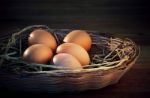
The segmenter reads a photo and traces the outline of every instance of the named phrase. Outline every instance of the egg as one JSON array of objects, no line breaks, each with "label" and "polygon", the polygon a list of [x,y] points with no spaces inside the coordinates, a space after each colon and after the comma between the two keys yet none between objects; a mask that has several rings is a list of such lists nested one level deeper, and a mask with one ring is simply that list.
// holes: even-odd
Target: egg
[{"label": "egg", "polygon": [[82,66],[78,60],[73,56],[69,54],[65,53],[60,53],[56,55],[53,57],[53,63],[57,66],[61,66],[65,68],[63,69],[76,70],[81,70],[82,68]]},{"label": "egg", "polygon": [[66,35],[63,41],[66,42],[75,43],[81,46],[88,51],[90,50],[92,44],[92,40],[90,36],[86,31],[82,30],[74,30],[72,31]]},{"label": "egg", "polygon": [[52,51],[48,46],[41,44],[36,44],[34,45],[33,45],[29,47],[24,51],[23,56],[23,60],[24,60],[30,63],[35,63],[44,64],[48,62],[49,60],[50,62],[50,58],[51,59],[53,55]]},{"label": "egg", "polygon": [[76,58],[81,64],[82,65],[88,65],[90,62],[89,54],[87,52],[84,48],[74,43],[64,43],[60,45],[59,45],[56,50],[56,53],[66,53],[70,54]]},{"label": "egg", "polygon": [[49,32],[45,30],[39,29],[38,29],[34,30],[34,31],[30,33],[28,40],[29,45],[38,44],[43,44],[48,46],[49,47],[53,50],[55,50],[57,46],[57,42],[54,36]]}]

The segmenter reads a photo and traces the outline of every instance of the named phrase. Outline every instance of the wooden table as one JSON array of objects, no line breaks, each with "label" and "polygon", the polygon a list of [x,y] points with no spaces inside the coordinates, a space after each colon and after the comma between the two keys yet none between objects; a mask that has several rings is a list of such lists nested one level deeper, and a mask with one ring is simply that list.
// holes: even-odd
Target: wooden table
[{"label": "wooden table", "polygon": [[[76,0],[60,0],[62,1],[56,0],[50,0],[52,1],[45,0],[41,1],[37,0],[14,0],[9,2],[3,1],[0,5],[0,10],[2,14],[0,17],[0,38],[2,38],[13,33],[26,26],[34,24],[43,24],[47,25],[52,28],[60,28],[81,29],[98,30],[104,32],[112,33],[118,36],[119,35],[131,38],[139,45],[141,46],[141,53],[139,59],[130,71],[122,77],[118,84],[104,88],[99,90],[89,91],[79,93],[71,94],[27,94],[23,93],[22,96],[27,97],[33,96],[38,97],[45,97],[50,98],[48,97],[73,98],[104,98],[102,97],[109,98],[139,98],[144,97],[142,98],[150,97],[150,46],[149,42],[150,42],[149,26],[150,20],[149,16],[150,16],[149,6],[146,0],[139,1],[133,0],[134,1],[128,0],[110,0],[112,1],[104,0],[88,0],[84,1]],[[17,92],[9,92],[3,88],[1,88],[1,93],[5,96],[14,95],[12,96],[21,97]]]}]

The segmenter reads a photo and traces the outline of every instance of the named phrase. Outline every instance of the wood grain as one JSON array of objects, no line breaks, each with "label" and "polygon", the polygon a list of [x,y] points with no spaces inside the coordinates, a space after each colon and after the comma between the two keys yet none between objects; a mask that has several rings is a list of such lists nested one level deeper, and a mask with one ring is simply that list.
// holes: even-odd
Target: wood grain
[{"label": "wood grain", "polygon": [[[122,35],[131,38],[138,43],[141,47],[141,53],[140,57],[136,63],[130,71],[124,76],[123,76],[118,84],[104,88],[99,90],[89,91],[84,92],[75,94],[61,94],[57,95],[53,94],[54,95],[46,94],[35,94],[21,93],[20,92],[21,96],[28,97],[32,96],[37,97],[44,97],[76,98],[101,98],[105,97],[114,98],[133,98],[150,97],[150,84],[149,86],[150,80],[150,43],[149,45],[150,39],[150,31],[149,26],[150,20],[149,15],[150,17],[150,10],[149,4],[147,0],[109,0],[51,0],[41,0],[43,1],[37,0],[2,0],[0,4],[0,12],[2,13],[0,16],[0,38],[4,38],[4,37],[13,33],[26,26],[34,24],[44,24],[48,25],[52,28],[62,28],[79,29],[98,30],[104,32],[113,33],[117,35]],[[4,88],[0,88],[1,92],[4,96],[8,96],[12,94],[12,96],[19,97],[20,95],[16,92],[9,91],[9,90]]]}]

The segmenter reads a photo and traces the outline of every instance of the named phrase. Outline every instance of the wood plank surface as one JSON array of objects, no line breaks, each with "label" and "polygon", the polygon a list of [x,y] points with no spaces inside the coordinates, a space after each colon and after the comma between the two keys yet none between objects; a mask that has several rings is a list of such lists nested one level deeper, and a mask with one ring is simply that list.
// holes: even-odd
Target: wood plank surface
[{"label": "wood plank surface", "polygon": [[[57,28],[80,29],[96,30],[108,33],[112,33],[118,36],[119,35],[131,38],[139,45],[141,46],[141,51],[140,56],[138,60],[131,70],[126,74],[121,79],[117,84],[99,90],[89,91],[79,93],[71,94],[28,94],[23,92],[21,96],[27,97],[33,96],[38,98],[44,97],[51,98],[49,97],[70,98],[149,98],[150,96],[150,37],[150,8],[148,0],[2,0],[0,4],[0,40],[6,36],[10,35],[14,32],[18,31],[26,26],[36,24],[42,24],[47,25],[52,28]],[[20,96],[17,92],[11,92],[3,88],[0,88],[1,93],[5,96],[11,95],[16,97]]]}]

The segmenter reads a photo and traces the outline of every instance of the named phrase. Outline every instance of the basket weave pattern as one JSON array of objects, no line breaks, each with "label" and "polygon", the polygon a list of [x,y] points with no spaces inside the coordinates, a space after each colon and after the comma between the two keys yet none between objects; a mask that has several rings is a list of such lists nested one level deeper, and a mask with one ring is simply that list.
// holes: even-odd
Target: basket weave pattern
[{"label": "basket weave pattern", "polygon": [[[64,37],[71,30],[67,29],[51,29],[48,27],[44,25],[33,25],[35,26],[31,26],[27,27],[19,32],[15,33],[9,41],[6,48],[4,50],[5,55],[1,56],[1,61],[2,65],[8,65],[7,66],[3,66],[1,67],[0,76],[0,84],[5,86],[10,89],[14,90],[18,90],[32,92],[47,92],[51,93],[64,92],[68,92],[81,91],[93,89],[99,89],[118,82],[121,77],[130,69],[137,59],[138,58],[139,50],[135,43],[132,41],[128,39],[123,39],[117,38],[113,36],[104,34],[105,33],[100,33],[96,31],[87,31],[90,35],[92,38],[93,44],[92,42],[92,47],[89,53],[90,55],[91,61],[90,65],[86,65],[83,70],[64,70],[64,69],[60,67],[56,67],[50,63],[45,65],[35,64],[29,64],[26,62],[22,61],[21,56],[23,52],[27,47],[27,40],[29,33],[35,29],[44,29],[49,31],[52,32],[56,39],[58,44],[61,44]],[[15,69],[15,73],[16,71],[18,72],[14,74],[4,71],[7,69]]]}]

